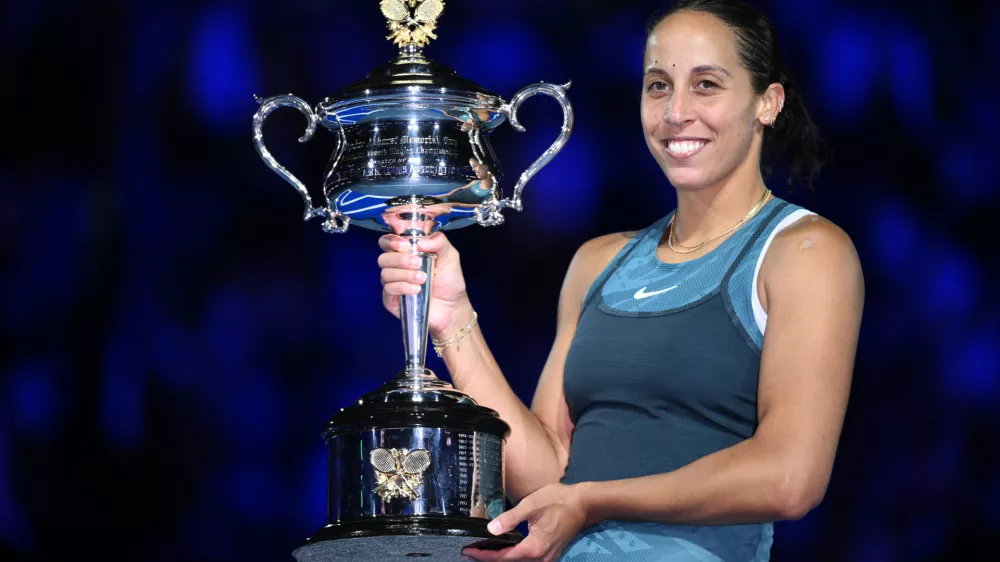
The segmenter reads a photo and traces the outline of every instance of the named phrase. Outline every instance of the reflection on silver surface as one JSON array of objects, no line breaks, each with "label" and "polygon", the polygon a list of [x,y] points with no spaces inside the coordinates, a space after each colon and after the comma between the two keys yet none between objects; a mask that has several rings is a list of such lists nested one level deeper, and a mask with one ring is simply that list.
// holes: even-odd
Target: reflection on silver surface
[{"label": "reflection on silver surface", "polygon": [[517,120],[517,109],[529,98],[538,94],[543,94],[554,98],[560,105],[563,111],[563,122],[559,135],[556,140],[528,169],[523,172],[515,185],[512,197],[508,199],[486,201],[476,210],[478,222],[485,226],[500,225],[503,221],[502,209],[508,207],[518,211],[523,210],[522,195],[525,184],[535,175],[561,150],[568,140],[572,130],[574,118],[572,107],[565,93],[572,83],[561,85],[539,83],[527,86],[515,94],[510,105],[502,107],[502,112],[509,117],[512,126],[521,133],[526,130]]},{"label": "reflection on silver surface", "polygon": [[358,400],[358,404],[367,403],[376,403],[395,404],[408,402],[413,403],[424,403],[478,404],[475,400],[446,381],[440,379],[429,369],[425,368],[421,370],[402,371],[393,379],[386,382],[378,389]]},{"label": "reflection on silver surface", "polygon": [[421,262],[420,270],[426,274],[426,281],[420,286],[420,290],[417,295],[404,295],[400,300],[400,315],[406,359],[405,373],[419,374],[425,370],[425,365],[428,336],[428,318],[431,295],[430,289],[433,278],[433,266],[436,257],[432,254],[427,254],[416,251],[417,236],[411,239],[411,254],[420,258]]},{"label": "reflection on silver surface", "polygon": [[[497,436],[481,432],[421,427],[366,430],[339,435],[328,439],[330,465],[329,478],[329,523],[358,518],[401,515],[435,515],[472,517],[492,519],[504,510],[502,439]],[[404,450],[411,452],[424,451],[428,456],[426,465],[420,473],[421,477],[411,493],[385,494],[379,491],[380,483],[386,480],[381,471],[373,466],[373,451]],[[387,464],[395,465],[395,459],[381,459]],[[399,486],[407,485],[400,479]]]},{"label": "reflection on silver surface", "polygon": [[[478,224],[486,226],[502,224],[504,208],[521,211],[524,185],[564,147],[573,128],[573,111],[566,94],[569,85],[536,83],[517,91],[510,103],[423,55],[422,48],[433,38],[444,0],[383,0],[379,3],[399,55],[373,70],[367,77],[313,107],[291,94],[262,99],[253,120],[254,145],[267,166],[295,188],[305,203],[305,220],[322,217],[325,232],[345,232],[350,224],[407,237],[427,276],[418,294],[401,298],[400,311],[406,366],[397,376],[334,415],[323,432],[328,448],[328,524],[309,540],[316,544],[327,543],[315,556],[348,552],[347,540],[408,534],[490,538],[509,544],[521,539],[515,532],[492,538],[483,523],[504,511],[503,441],[511,429],[496,413],[434,375],[425,365],[428,331],[428,317],[434,257],[417,251],[417,240],[434,232]],[[519,176],[508,199],[501,190],[502,169],[489,140],[493,131],[506,120],[523,133],[516,112],[526,100],[539,93],[556,99],[564,114],[557,140]],[[302,142],[310,140],[320,124],[334,134],[336,144],[323,175],[321,190],[324,205],[315,206],[306,185],[275,160],[263,142],[263,123],[275,108],[294,107],[308,119]],[[296,556],[313,557],[300,548]]]},{"label": "reflection on silver surface", "polygon": [[[499,165],[487,139],[490,132],[479,119],[470,117],[467,111],[456,117],[441,114],[433,123],[404,114],[395,119],[381,119],[374,123],[345,126],[349,141],[344,155],[336,168],[328,168],[324,190],[336,210],[352,218],[354,224],[379,231],[396,231],[386,220],[386,214],[396,212],[393,207],[408,207],[398,211],[420,213],[433,219],[428,232],[457,228],[476,223],[476,208],[484,202],[497,198],[495,178],[499,173]],[[472,143],[472,138],[479,140],[479,146]]]},{"label": "reflection on silver surface", "polygon": [[[303,199],[305,204],[304,220],[309,220],[318,217],[326,218],[323,224],[324,231],[332,233],[337,232],[345,232],[349,225],[349,217],[331,209],[327,197],[327,205],[322,207],[314,207],[306,185],[280,164],[266,148],[263,141],[263,123],[272,111],[280,107],[291,107],[297,109],[306,116],[308,122],[305,134],[299,138],[299,142],[308,142],[315,133],[319,118],[304,100],[290,94],[272,97],[264,100],[254,96],[260,107],[253,117],[254,144],[259,154],[268,167],[293,186]],[[346,139],[343,129],[337,122],[337,147],[331,158],[331,166],[335,167],[345,147]]]},{"label": "reflection on silver surface", "polygon": [[[509,207],[521,211],[523,186],[566,144],[573,126],[573,111],[565,92],[569,86],[540,83],[522,88],[507,105],[499,96],[476,91],[462,91],[413,85],[359,93],[354,97],[322,102],[314,111],[302,100],[290,95],[265,99],[254,119],[255,144],[268,166],[294,186],[306,202],[306,219],[318,216],[328,217],[324,230],[343,233],[349,223],[386,233],[394,230],[386,219],[391,208],[403,206],[432,218],[429,231],[456,229],[473,224],[489,226],[503,223],[502,210]],[[263,145],[261,127],[266,116],[278,106],[295,107],[309,118],[309,127],[300,142],[310,139],[318,124],[324,125],[338,137],[336,148],[325,171],[322,190],[328,206],[314,209],[304,184],[277,163]],[[538,94],[551,96],[562,106],[563,122],[558,139],[518,178],[510,198],[503,198],[498,180],[503,175],[490,141],[491,132],[507,118],[518,131],[525,131],[517,118],[517,110],[528,98]]]},{"label": "reflection on silver surface", "polygon": [[522,211],[521,194],[526,183],[560,151],[568,140],[572,130],[574,119],[572,108],[566,95],[566,91],[572,83],[568,82],[563,85],[556,85],[544,83],[533,84],[524,88],[515,94],[507,111],[512,126],[520,132],[525,132],[524,128],[517,119],[517,109],[529,98],[538,94],[543,94],[554,98],[561,106],[563,113],[563,121],[558,138],[528,169],[523,172],[515,185],[512,196],[508,205],[518,211]]}]

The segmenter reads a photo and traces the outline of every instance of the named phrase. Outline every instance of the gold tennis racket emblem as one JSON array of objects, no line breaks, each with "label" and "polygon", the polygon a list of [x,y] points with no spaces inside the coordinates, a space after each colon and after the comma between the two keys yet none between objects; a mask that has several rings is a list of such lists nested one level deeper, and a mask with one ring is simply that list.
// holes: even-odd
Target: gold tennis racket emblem
[{"label": "gold tennis racket emblem", "polygon": [[378,486],[373,491],[385,501],[395,498],[407,498],[412,501],[420,497],[417,489],[422,482],[424,472],[430,465],[431,461],[429,451],[422,449],[413,450],[376,448],[370,452],[370,463],[374,467]]},{"label": "gold tennis racket emblem", "polygon": [[380,5],[381,11],[388,21],[388,26],[391,33],[387,38],[391,40],[399,46],[411,44],[420,47],[425,46],[430,40],[438,38],[434,33],[437,23],[437,19],[444,10],[444,0],[381,0]]}]

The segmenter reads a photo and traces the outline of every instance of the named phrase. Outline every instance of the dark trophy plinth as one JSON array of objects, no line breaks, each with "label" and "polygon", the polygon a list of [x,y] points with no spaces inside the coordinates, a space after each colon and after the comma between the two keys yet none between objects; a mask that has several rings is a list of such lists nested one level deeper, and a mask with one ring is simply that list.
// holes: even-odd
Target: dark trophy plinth
[{"label": "dark trophy plinth", "polygon": [[516,543],[521,538],[515,532],[492,538],[485,525],[504,510],[503,440],[510,428],[492,410],[477,405],[471,399],[428,373],[417,386],[412,383],[412,375],[403,376],[337,413],[329,423],[324,435],[329,451],[329,522],[294,553],[300,562],[347,559],[358,560],[386,560],[427,555],[446,560],[459,559],[462,546],[481,541],[500,547]]},{"label": "dark trophy plinth", "polygon": [[[493,410],[481,406],[425,367],[428,327],[427,323],[434,256],[416,251],[417,240],[439,230],[451,230],[475,224],[490,226],[501,224],[505,207],[521,210],[522,187],[567,143],[574,116],[565,92],[569,85],[533,84],[517,92],[509,103],[424,56],[422,49],[432,38],[445,3],[441,0],[382,0],[379,4],[400,53],[386,65],[375,69],[363,80],[313,107],[291,94],[262,99],[253,120],[254,144],[266,164],[296,189],[305,202],[305,220],[321,217],[324,232],[345,233],[351,225],[407,237],[428,278],[418,295],[401,298],[401,319],[406,366],[395,378],[334,415],[322,432],[328,452],[328,522],[292,553],[299,562],[410,560],[414,558],[461,560],[461,547],[500,548],[519,542],[519,533],[492,536],[485,526],[505,509],[504,442],[510,428]],[[509,198],[504,198],[499,185],[500,167],[489,141],[490,133],[507,119],[520,132],[516,109],[536,93],[551,96],[561,105],[564,119],[558,139],[518,179]],[[310,139],[320,124],[334,135],[337,144],[323,177],[323,206],[315,207],[306,186],[276,161],[264,146],[262,130],[266,117],[278,107],[294,107],[307,117],[307,130],[300,143]]]}]

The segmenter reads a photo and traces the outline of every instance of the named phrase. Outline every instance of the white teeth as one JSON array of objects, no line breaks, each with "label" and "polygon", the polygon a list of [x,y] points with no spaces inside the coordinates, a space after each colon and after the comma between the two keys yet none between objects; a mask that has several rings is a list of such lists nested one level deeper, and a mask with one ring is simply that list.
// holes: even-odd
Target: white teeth
[{"label": "white teeth", "polygon": [[699,149],[705,145],[705,141],[668,141],[668,147],[669,151],[676,154],[682,155],[691,153]]}]

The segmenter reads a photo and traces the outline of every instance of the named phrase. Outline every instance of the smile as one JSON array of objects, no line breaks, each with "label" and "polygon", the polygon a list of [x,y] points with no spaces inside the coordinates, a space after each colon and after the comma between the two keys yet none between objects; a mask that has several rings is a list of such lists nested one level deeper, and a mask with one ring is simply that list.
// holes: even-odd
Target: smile
[{"label": "smile", "polygon": [[678,139],[674,140],[663,141],[662,144],[665,147],[667,154],[676,159],[681,160],[689,158],[701,151],[709,141],[698,139]]}]

